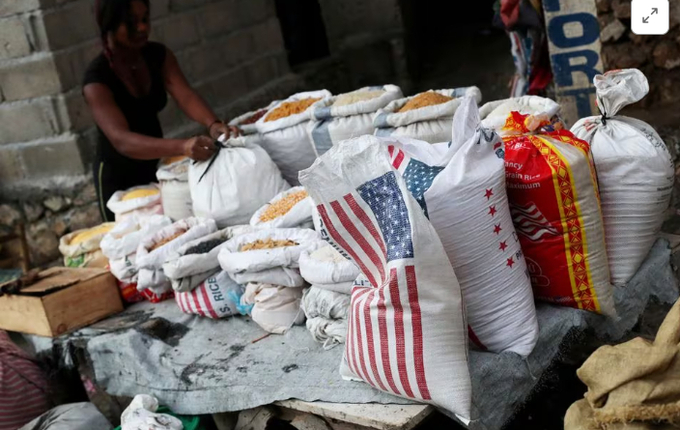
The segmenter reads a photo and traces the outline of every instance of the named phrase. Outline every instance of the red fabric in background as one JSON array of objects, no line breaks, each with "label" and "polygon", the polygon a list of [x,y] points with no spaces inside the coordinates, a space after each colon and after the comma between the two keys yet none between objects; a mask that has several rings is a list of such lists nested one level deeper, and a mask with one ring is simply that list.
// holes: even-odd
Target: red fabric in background
[{"label": "red fabric in background", "polygon": [[0,330],[0,430],[16,430],[49,410],[50,406],[47,395],[47,380],[41,369],[37,365],[27,354],[13,343],[5,331]]}]

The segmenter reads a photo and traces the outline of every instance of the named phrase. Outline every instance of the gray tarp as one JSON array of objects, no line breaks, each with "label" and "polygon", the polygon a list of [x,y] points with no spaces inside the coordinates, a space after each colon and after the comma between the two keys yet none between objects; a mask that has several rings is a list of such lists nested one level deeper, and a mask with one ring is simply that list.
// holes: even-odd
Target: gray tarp
[{"label": "gray tarp", "polygon": [[[200,414],[243,410],[290,398],[343,403],[405,403],[405,401],[372,389],[367,384],[343,381],[337,373],[343,347],[326,351],[312,340],[305,328],[297,327],[284,336],[273,335],[257,342],[251,343],[265,334],[253,321],[243,317],[217,321],[182,314],[172,300],[156,305],[146,303],[132,306],[125,313],[69,336],[85,345],[94,366],[97,383],[111,394],[130,397],[141,393],[153,395],[178,413]],[[613,320],[578,310],[541,304],[537,307],[540,330],[538,345],[526,361],[514,354],[496,354],[470,351],[470,366],[473,383],[473,429],[499,429],[529,397],[551,362],[559,358],[560,348],[590,327],[605,341],[618,340],[634,327],[652,295],[664,303],[671,303],[678,297],[677,284],[670,263],[671,252],[667,241],[659,240],[642,267],[626,288],[617,288],[615,295],[619,317]],[[38,350],[51,347],[51,341],[30,337]]]}]

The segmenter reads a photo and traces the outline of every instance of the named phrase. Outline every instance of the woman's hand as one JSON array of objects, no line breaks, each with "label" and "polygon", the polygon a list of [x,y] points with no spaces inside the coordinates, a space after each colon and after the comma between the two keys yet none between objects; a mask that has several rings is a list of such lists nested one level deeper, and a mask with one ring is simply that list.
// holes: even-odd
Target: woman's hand
[{"label": "woman's hand", "polygon": [[183,144],[183,151],[184,155],[198,161],[205,161],[211,158],[217,149],[214,144],[214,140],[206,136],[197,136],[189,139]]},{"label": "woman's hand", "polygon": [[223,134],[224,134],[227,139],[231,137],[237,137],[240,135],[240,131],[237,127],[233,126],[229,126],[221,122],[214,122],[209,128],[209,132],[211,137],[216,140]]}]

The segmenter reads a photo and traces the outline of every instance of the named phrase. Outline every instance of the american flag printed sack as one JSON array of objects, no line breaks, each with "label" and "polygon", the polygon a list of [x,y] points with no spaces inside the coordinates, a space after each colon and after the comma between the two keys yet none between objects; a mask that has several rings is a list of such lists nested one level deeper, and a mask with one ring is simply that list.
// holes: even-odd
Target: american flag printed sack
[{"label": "american flag printed sack", "polygon": [[549,120],[513,112],[508,117],[503,130],[504,134],[507,188],[513,219],[527,262],[535,297],[544,301],[612,316],[616,314],[610,280],[603,222],[595,170],[591,161],[589,144],[575,137],[571,132],[561,129],[561,123],[554,124]]},{"label": "american flag printed sack", "polygon": [[467,331],[460,287],[437,234],[406,187],[405,181],[392,168],[387,148],[378,138],[370,135],[342,142],[318,159],[312,167],[300,173],[300,179],[317,205],[321,220],[321,235],[339,251],[356,263],[369,281],[369,285],[353,287],[345,353],[341,367],[341,375],[347,379],[359,379],[382,391],[438,406],[467,419],[470,415],[471,399],[471,385],[467,362]]},{"label": "american flag printed sack", "polygon": [[211,276],[190,292],[175,292],[175,298],[176,302],[182,311],[186,313],[198,315],[215,319],[223,318],[240,313],[240,300],[244,290],[243,286],[236,283],[232,280],[226,272],[220,271]]},{"label": "american flag printed sack", "polygon": [[404,177],[407,186],[438,233],[462,289],[466,309],[470,340],[481,349],[499,353],[507,351],[528,357],[538,340],[538,326],[532,289],[526,265],[510,212],[505,186],[505,167],[502,142],[499,136],[491,130],[481,128],[478,110],[474,99],[466,98],[454,116],[452,142],[432,145],[422,140],[383,138],[391,157],[393,167]]}]

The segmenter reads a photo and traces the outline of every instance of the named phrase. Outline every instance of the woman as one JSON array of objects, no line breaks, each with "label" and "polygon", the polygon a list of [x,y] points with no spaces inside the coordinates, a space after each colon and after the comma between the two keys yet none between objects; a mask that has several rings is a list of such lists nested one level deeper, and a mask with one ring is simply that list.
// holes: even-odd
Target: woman
[{"label": "woman", "polygon": [[[209,159],[215,151],[214,140],[222,134],[237,134],[238,130],[223,123],[200,96],[190,87],[179,66],[175,55],[162,44],[148,41],[150,29],[149,14],[149,0],[97,0],[95,7],[104,51],[90,63],[84,78],[83,93],[98,128],[97,152],[94,167],[94,178],[103,221],[113,221],[114,216],[105,206],[113,192],[156,181],[155,174],[159,158],[184,155],[199,161]],[[164,139],[157,114],[166,106],[168,92],[188,117],[205,126],[210,137],[200,136],[187,139]]]}]

